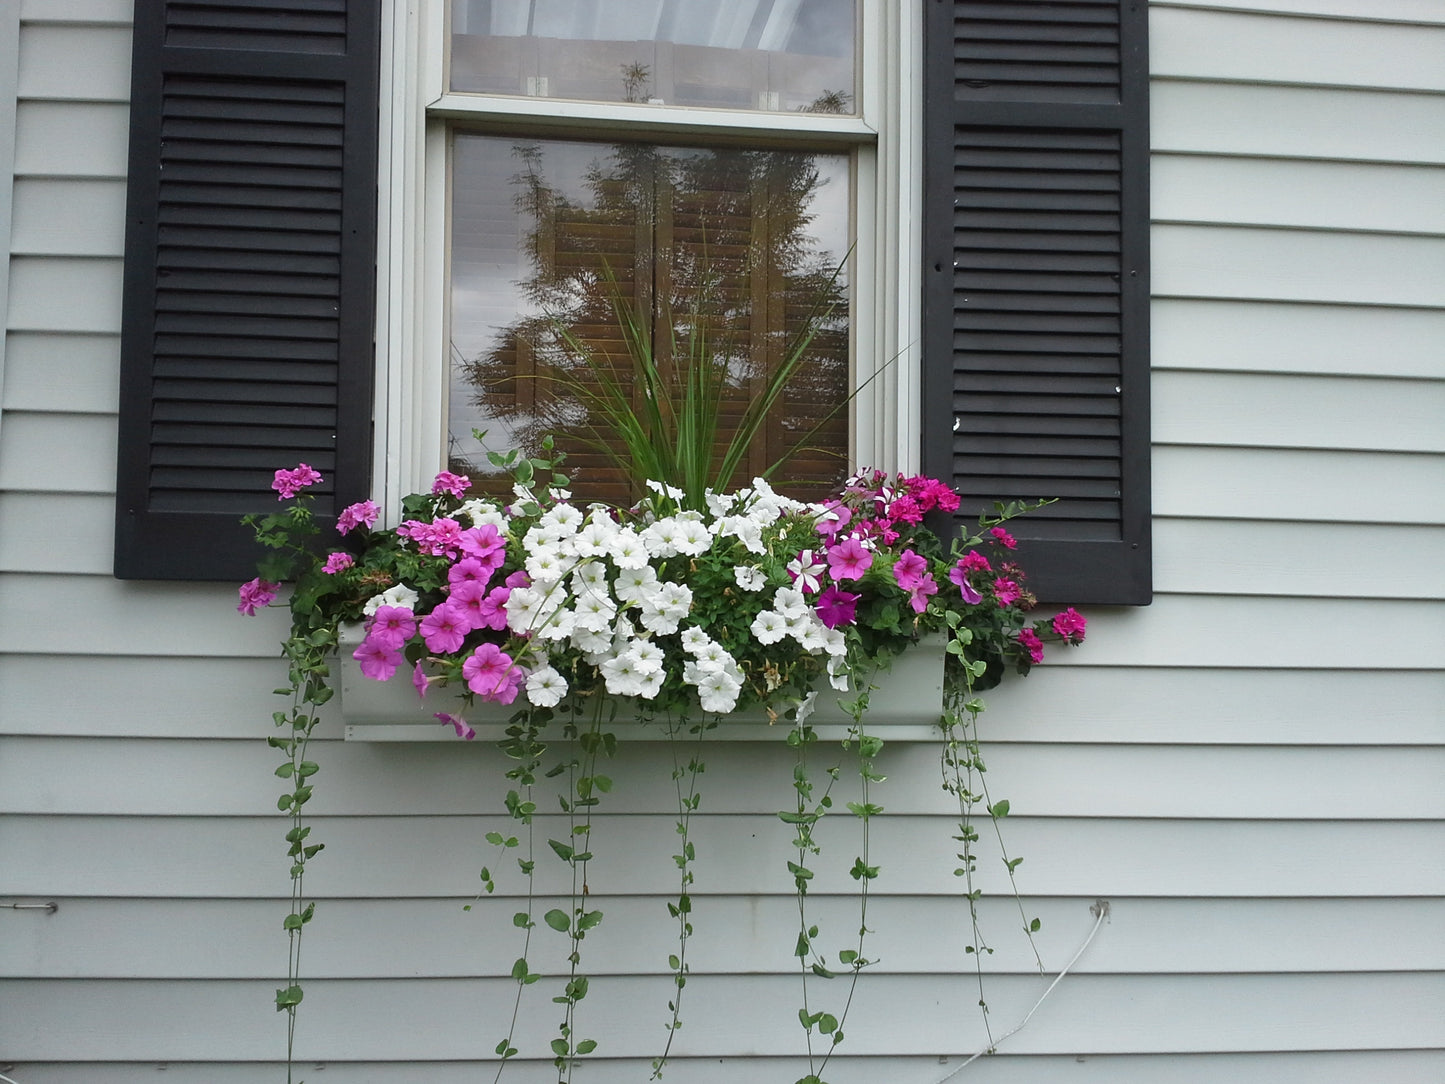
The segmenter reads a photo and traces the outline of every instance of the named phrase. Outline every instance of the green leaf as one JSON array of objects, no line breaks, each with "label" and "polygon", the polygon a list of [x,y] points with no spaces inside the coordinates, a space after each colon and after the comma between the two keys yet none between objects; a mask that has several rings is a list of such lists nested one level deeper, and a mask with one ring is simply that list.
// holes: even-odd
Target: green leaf
[{"label": "green leaf", "polygon": [[296,913],[287,915],[283,923],[283,929],[288,930],[296,930],[301,928],[304,920],[300,914]]},{"label": "green leaf", "polygon": [[276,1007],[278,1011],[293,1008],[303,1000],[303,992],[301,986],[293,985],[287,988],[277,989],[276,994]]},{"label": "green leaf", "polygon": [[275,770],[275,776],[282,778],[290,778],[293,774],[295,770],[295,766],[290,762],[279,765]]},{"label": "green leaf", "polygon": [[831,1034],[837,1030],[838,1026],[838,1020],[833,1016],[826,1013],[822,1013],[818,1023],[818,1028],[821,1033],[825,1035]]},{"label": "green leaf", "polygon": [[488,843],[499,846],[503,845],[505,839],[500,832],[493,831],[487,833],[485,838]]},{"label": "green leaf", "polygon": [[568,1041],[559,1038],[551,1041],[550,1046],[551,1050],[560,1058],[565,1058],[570,1053]]},{"label": "green leaf", "polygon": [[575,853],[574,848],[569,845],[553,839],[548,839],[548,843],[552,850],[562,859],[569,862],[573,860]]},{"label": "green leaf", "polygon": [[578,919],[578,929],[581,931],[589,930],[600,924],[603,918],[603,912],[599,911],[584,912]]},{"label": "green leaf", "polygon": [[586,1055],[591,1053],[597,1048],[597,1041],[588,1039],[580,1041],[577,1045],[576,1051],[580,1055]]},{"label": "green leaf", "polygon": [[560,909],[551,909],[543,917],[546,924],[553,929],[560,932],[568,932],[571,924],[568,915]]},{"label": "green leaf", "polygon": [[514,963],[511,970],[511,976],[514,980],[521,981],[525,981],[528,977],[528,965],[525,958],[518,958]]},{"label": "green leaf", "polygon": [[815,813],[802,813],[781,811],[776,815],[784,823],[795,825],[815,824],[820,816]]},{"label": "green leaf", "polygon": [[835,973],[830,971],[820,964],[814,963],[811,967],[811,971],[816,975],[822,978],[829,979],[837,977]]},{"label": "green leaf", "polygon": [[513,926],[519,928],[528,928],[531,924],[530,916],[525,912],[516,912],[513,916]]},{"label": "green leaf", "polygon": [[995,818],[1002,818],[1008,815],[1010,807],[1008,800],[1002,799],[988,807],[988,812]]}]

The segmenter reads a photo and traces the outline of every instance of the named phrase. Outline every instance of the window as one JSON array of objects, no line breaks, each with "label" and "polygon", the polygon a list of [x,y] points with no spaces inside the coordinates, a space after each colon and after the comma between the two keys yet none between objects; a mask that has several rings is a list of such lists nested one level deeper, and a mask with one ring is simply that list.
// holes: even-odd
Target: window
[{"label": "window", "polygon": [[[555,324],[600,333],[615,299],[643,309],[665,352],[668,326],[684,326],[697,307],[713,325],[728,359],[736,410],[816,301],[830,309],[805,366],[745,468],[757,470],[803,441],[787,472],[818,492],[858,462],[895,462],[896,397],[879,395],[910,362],[894,365],[856,401],[827,417],[908,335],[878,317],[898,316],[871,269],[880,260],[912,266],[914,257],[900,257],[902,206],[879,215],[880,171],[880,114],[899,105],[859,41],[895,40],[903,17],[872,0],[751,0],[727,6],[683,0],[631,4],[455,1],[426,8],[412,29],[417,40],[437,42],[412,78],[427,132],[426,178],[398,177],[397,218],[429,216],[410,241],[428,286],[397,303],[440,332],[445,348],[395,390],[388,435],[389,492],[405,492],[446,461],[473,474],[487,462],[471,430],[486,430],[489,449],[533,441],[548,427],[570,429],[566,397],[553,394],[558,355],[540,356],[539,340]],[[602,468],[574,445],[569,472],[584,477]],[[445,431],[426,433],[423,420],[445,417]],[[604,478],[592,496],[620,498]]]},{"label": "window", "polygon": [[[453,11],[455,89],[445,78],[449,49],[443,0],[194,1],[136,5],[117,510],[116,574],[138,578],[245,579],[255,556],[237,513],[271,506],[270,477],[277,464],[311,461],[333,480],[322,513],[373,492],[392,499],[419,486],[446,460],[450,336],[508,323],[449,303],[447,253],[465,287],[468,242],[448,241],[449,181],[477,167],[519,176],[513,148],[538,148],[547,186],[561,192],[619,147],[646,147],[671,170],[707,155],[721,173],[728,155],[804,155],[831,179],[820,191],[836,198],[846,160],[850,312],[851,451],[857,461],[939,474],[978,500],[1062,496],[1061,503],[1022,527],[1043,595],[1076,603],[1148,601],[1147,140],[1145,6],[1133,0],[1071,0],[1066,4],[937,0],[924,6],[857,0],[854,56],[824,40],[845,0],[594,2],[467,0]],[[637,268],[655,248],[657,216],[638,215],[623,247]],[[833,82],[852,64],[851,112],[797,111],[799,103],[842,104]],[[769,57],[804,39],[818,42],[806,63],[774,65]],[[666,170],[651,179],[651,205],[676,205]],[[812,247],[819,260],[840,245],[821,223]],[[613,26],[625,17],[653,12],[649,32]],[[456,371],[496,350],[475,339]],[[516,61],[500,75],[482,57],[490,49]],[[512,241],[547,224],[511,218]],[[508,165],[484,152],[506,146]]]}]

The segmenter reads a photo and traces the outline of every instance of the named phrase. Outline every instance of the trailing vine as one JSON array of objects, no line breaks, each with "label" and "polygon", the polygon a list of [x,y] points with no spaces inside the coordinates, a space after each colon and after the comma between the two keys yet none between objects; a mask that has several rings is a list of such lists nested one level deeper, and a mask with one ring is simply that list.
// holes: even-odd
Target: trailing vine
[{"label": "trailing vine", "polygon": [[[369,500],[341,510],[327,554],[305,492],[321,475],[304,464],[275,475],[283,510],[246,519],[269,552],[256,579],[242,587],[239,609],[248,615],[275,599],[281,581],[293,580],[290,633],[284,641],[291,707],[275,713],[270,743],[286,758],[275,773],[292,786],[280,799],[291,873],[287,977],[275,1000],[287,1015],[288,1082],[301,994],[301,941],[316,909],[305,893],[305,868],[321,849],[303,816],[319,766],[307,754],[322,706],[330,699],[329,666],[341,622],[365,622],[365,638],[352,654],[364,677],[385,681],[406,665],[419,695],[435,684],[457,690],[468,708],[478,700],[521,707],[505,731],[507,831],[488,831],[477,900],[496,894],[499,872],[514,857],[525,884],[525,906],[511,915],[523,943],[510,972],[515,985],[505,1033],[495,1045],[496,1078],[522,1053],[516,1040],[525,989],[548,976],[532,968],[533,930],[543,926],[565,938],[567,963],[556,975],[561,1018],[549,1047],[559,1084],[571,1084],[578,1063],[600,1046],[581,1026],[591,978],[583,964],[583,942],[604,920],[589,898],[594,815],[613,783],[600,767],[617,750],[612,724],[622,704],[641,721],[666,717],[675,807],[677,895],[667,905],[678,947],[668,957],[667,1039],[651,1070],[660,1078],[674,1050],[689,979],[696,859],[693,818],[701,806],[704,737],[725,713],[753,707],[773,721],[792,715],[784,736],[793,756],[792,807],[777,814],[794,831],[788,869],[797,906],[796,942],[808,1073],[797,1084],[818,1084],[840,1046],[866,957],[870,895],[880,870],[871,853],[871,824],[885,809],[874,799],[882,741],[866,729],[873,672],[932,631],[949,634],[940,775],[958,804],[956,873],[964,882],[982,1011],[986,1013],[981,956],[991,951],[979,930],[976,811],[980,803],[990,816],[1010,882],[1021,859],[1009,857],[999,827],[1009,802],[991,799],[978,740],[979,692],[1041,660],[1044,640],[1079,643],[1085,620],[1070,608],[1049,621],[1026,621],[1034,602],[1010,553],[1015,541],[999,524],[1027,508],[1008,506],[949,549],[921,525],[924,512],[957,508],[957,499],[937,481],[866,472],[851,479],[835,500],[809,506],[780,497],[761,481],[738,494],[705,493],[700,506],[686,492],[658,482],[631,510],[573,507],[546,446],[543,457],[493,456],[493,463],[517,479],[510,504],[469,496],[469,479],[443,471],[429,493],[405,497],[398,528],[374,530],[381,510]],[[829,814],[846,757],[857,760],[859,798],[846,804],[862,836],[848,873],[858,885],[858,931],[831,963],[809,904],[822,847],[816,826]],[[819,771],[810,711],[824,680],[836,690],[857,689],[844,708],[852,721],[837,760]],[[537,914],[537,861],[548,849],[567,867],[567,903]],[[541,778],[556,779],[565,830],[537,839]],[[555,723],[566,750],[548,771],[544,728]],[[816,981],[847,978],[839,1003],[822,1006]],[[436,712],[464,738],[476,735],[459,714]],[[1029,940],[1039,923],[1028,917],[1014,892]]]},{"label": "trailing vine", "polygon": [[[663,1051],[652,1063],[651,1080],[660,1079],[669,1058],[674,1038],[682,1026],[681,1011],[685,986],[690,969],[687,960],[688,945],[693,933],[691,887],[694,882],[692,866],[697,854],[691,838],[692,815],[700,808],[699,776],[707,769],[701,755],[704,736],[717,725],[715,715],[693,725],[685,712],[680,719],[669,719],[667,730],[677,814],[675,829],[680,838],[678,852],[672,856],[679,873],[678,897],[666,905],[670,916],[676,921],[678,930],[678,952],[669,955],[668,962],[674,988],[666,1007],[671,1017],[666,1025],[667,1039]],[[680,746],[685,740],[691,745],[684,765],[680,755]]]}]

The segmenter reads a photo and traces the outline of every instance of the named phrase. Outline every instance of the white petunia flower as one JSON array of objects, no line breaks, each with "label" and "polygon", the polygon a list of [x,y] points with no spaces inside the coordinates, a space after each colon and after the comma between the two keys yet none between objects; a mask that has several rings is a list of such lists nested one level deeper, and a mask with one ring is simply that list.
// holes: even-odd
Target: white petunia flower
[{"label": "white petunia flower", "polygon": [[779,642],[789,631],[787,621],[777,611],[765,610],[760,612],[750,626],[750,631],[760,644],[771,644]]},{"label": "white petunia flower", "polygon": [[492,525],[504,534],[508,523],[507,518],[493,501],[474,498],[461,503],[456,514],[467,516],[472,526],[477,527],[487,524]]},{"label": "white petunia flower", "polygon": [[713,536],[705,523],[695,519],[681,519],[677,547],[680,553],[692,556],[698,556],[709,551],[713,542]]},{"label": "white petunia flower", "polygon": [[619,569],[639,569],[646,566],[649,559],[649,552],[640,534],[630,526],[617,530],[608,553]]},{"label": "white petunia flower", "polygon": [[639,568],[623,568],[613,582],[613,590],[616,598],[622,603],[636,603],[644,592],[658,583],[657,574],[651,566],[645,565]]},{"label": "white petunia flower", "polygon": [[373,616],[381,606],[399,607],[414,610],[419,597],[417,592],[403,584],[397,584],[378,595],[371,597],[364,606],[364,615]]},{"label": "white petunia flower", "polygon": [[524,567],[534,584],[549,584],[557,582],[566,574],[570,562],[564,558],[558,549],[552,545],[536,545],[529,549]]},{"label": "white petunia flower", "polygon": [[736,566],[734,570],[734,577],[739,587],[748,592],[754,592],[762,590],[767,584],[766,576],[758,569],[747,566]]},{"label": "white petunia flower", "polygon": [[583,557],[604,557],[608,555],[614,538],[618,530],[615,524],[604,518],[600,520],[594,517],[575,535],[576,552]]},{"label": "white petunia flower", "polygon": [[679,551],[679,543],[681,539],[681,525],[676,517],[665,517],[648,526],[642,533],[642,539],[652,557],[665,558],[675,556]]},{"label": "white petunia flower", "polygon": [[711,638],[701,627],[691,626],[683,631],[681,637],[682,647],[689,653],[695,653],[706,650],[713,642]]},{"label": "white petunia flower", "polygon": [[532,672],[527,678],[526,689],[528,699],[535,707],[553,707],[567,694],[568,688],[566,681],[555,669],[548,665]]},{"label": "white petunia flower", "polygon": [[606,688],[609,693],[619,696],[636,696],[641,689],[643,676],[637,668],[637,661],[631,650],[607,659],[600,664],[599,669],[603,676]]},{"label": "white petunia flower", "polygon": [[636,660],[636,667],[639,673],[646,675],[662,672],[665,659],[665,653],[660,647],[648,641],[638,640],[633,642],[629,650]]},{"label": "white petunia flower", "polygon": [[712,671],[703,675],[703,679],[697,686],[701,705],[704,711],[720,713],[730,712],[736,705],[741,685],[728,674],[721,671]]},{"label": "white petunia flower", "polygon": [[802,592],[792,587],[783,586],[778,588],[775,593],[773,603],[775,609],[787,619],[791,620],[811,614],[812,610]]},{"label": "white petunia flower", "polygon": [[830,657],[828,664],[828,672],[831,686],[836,690],[842,692],[848,692],[851,688],[850,671],[842,659],[838,657]]}]

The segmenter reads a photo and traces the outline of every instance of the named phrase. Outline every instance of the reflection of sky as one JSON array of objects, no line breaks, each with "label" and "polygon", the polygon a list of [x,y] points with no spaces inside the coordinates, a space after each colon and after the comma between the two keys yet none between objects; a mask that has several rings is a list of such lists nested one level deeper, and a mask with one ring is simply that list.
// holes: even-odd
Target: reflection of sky
[{"label": "reflection of sky", "polygon": [[603,0],[454,0],[453,29],[457,33],[497,36],[532,36],[581,41],[657,41],[735,49],[755,49],[847,58],[853,54],[854,0]]},{"label": "reflection of sky", "polygon": [[[458,134],[453,153],[451,291],[451,357],[454,362],[475,359],[493,350],[509,327],[536,311],[524,296],[523,283],[537,271],[524,245],[536,222],[523,218],[516,203],[521,187],[517,180],[527,167],[515,152],[517,142],[511,139]],[[835,265],[847,251],[849,219],[849,167],[846,155],[820,155],[814,158],[821,178],[807,205],[814,216],[808,239],[813,258]],[[449,383],[450,454],[476,461],[484,459],[483,450],[471,437],[473,427],[487,431],[486,448],[501,451],[515,444],[505,421],[485,414],[473,401],[475,389],[466,383],[458,369],[452,367]],[[549,141],[529,145],[541,147],[540,166],[547,186],[578,206],[593,208],[595,200],[582,178],[595,161],[606,167],[610,145]]]}]

